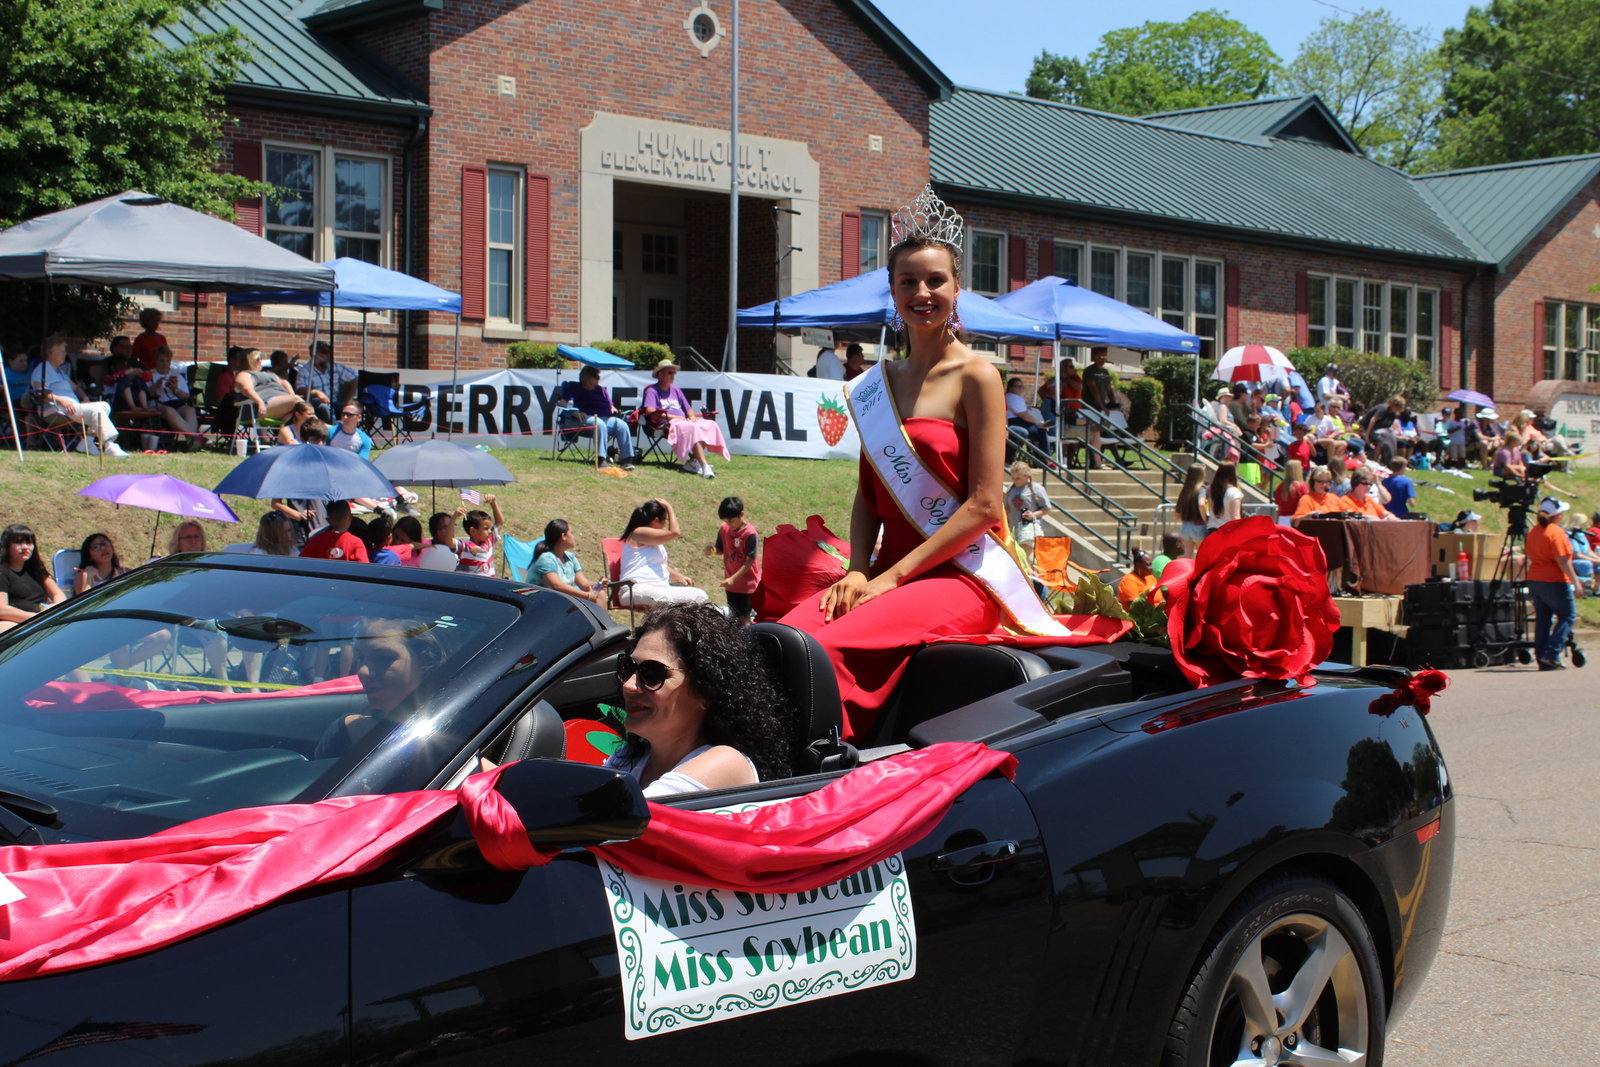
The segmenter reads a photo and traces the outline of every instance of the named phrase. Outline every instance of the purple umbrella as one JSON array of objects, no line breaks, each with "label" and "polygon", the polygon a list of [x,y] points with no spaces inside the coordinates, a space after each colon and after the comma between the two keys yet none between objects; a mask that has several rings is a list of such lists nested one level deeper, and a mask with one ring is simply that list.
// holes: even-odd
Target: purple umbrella
[{"label": "purple umbrella", "polygon": [[124,504],[153,510],[158,513],[156,528],[152,533],[151,556],[155,551],[156,535],[159,528],[159,514],[163,512],[188,517],[238,523],[238,515],[212,491],[164,474],[123,474],[103,478],[78,491],[78,495],[98,498],[120,505]]},{"label": "purple umbrella", "polygon": [[1495,408],[1492,398],[1482,393],[1462,388],[1455,390],[1448,394],[1445,399],[1473,405],[1479,408]]}]

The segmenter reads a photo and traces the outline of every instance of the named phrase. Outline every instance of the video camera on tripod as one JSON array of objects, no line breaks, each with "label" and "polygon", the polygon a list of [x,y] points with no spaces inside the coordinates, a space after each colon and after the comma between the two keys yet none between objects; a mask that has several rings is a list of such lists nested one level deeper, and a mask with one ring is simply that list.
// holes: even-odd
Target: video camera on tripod
[{"label": "video camera on tripod", "polygon": [[1487,488],[1474,488],[1472,494],[1474,502],[1487,501],[1508,510],[1508,532],[1525,533],[1527,529],[1527,516],[1530,509],[1535,506],[1540,494],[1540,488],[1543,478],[1555,468],[1552,463],[1528,462],[1525,466],[1526,478],[1521,480],[1507,477],[1498,477],[1491,480]]}]

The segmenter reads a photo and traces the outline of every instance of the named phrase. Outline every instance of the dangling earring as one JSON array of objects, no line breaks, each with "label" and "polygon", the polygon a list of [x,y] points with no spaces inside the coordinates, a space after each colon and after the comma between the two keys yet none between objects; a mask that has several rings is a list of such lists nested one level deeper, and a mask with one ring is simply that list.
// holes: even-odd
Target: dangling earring
[{"label": "dangling earring", "polygon": [[959,333],[963,328],[958,312],[957,301],[953,299],[951,310],[946,323],[948,329],[954,334]]},{"label": "dangling earring", "polygon": [[888,329],[897,334],[904,330],[905,325],[897,306],[893,310]]}]

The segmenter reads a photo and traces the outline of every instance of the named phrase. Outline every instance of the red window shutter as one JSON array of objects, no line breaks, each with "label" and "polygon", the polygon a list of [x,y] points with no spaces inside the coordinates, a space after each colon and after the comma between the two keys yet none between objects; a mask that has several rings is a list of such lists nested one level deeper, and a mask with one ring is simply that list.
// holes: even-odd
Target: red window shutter
[{"label": "red window shutter", "polygon": [[861,216],[859,212],[843,212],[841,219],[841,280],[858,276],[860,272]]},{"label": "red window shutter", "polygon": [[462,169],[460,264],[461,270],[462,318],[482,321],[486,315],[486,167],[465,164]]},{"label": "red window shutter", "polygon": [[1242,343],[1240,335],[1240,268],[1234,264],[1227,264],[1225,268],[1224,288],[1225,314],[1223,345],[1219,346],[1222,351]]},{"label": "red window shutter", "polygon": [[1009,261],[1009,291],[1014,291],[1023,287],[1028,283],[1027,274],[1027,261],[1028,239],[1025,235],[1013,234],[1008,241]]},{"label": "red window shutter", "polygon": [[1436,375],[1441,384],[1445,384],[1456,362],[1456,330],[1453,314],[1453,294],[1448,291],[1441,291],[1438,300],[1438,321],[1440,326],[1435,366]]},{"label": "red window shutter", "polygon": [[1297,272],[1295,279],[1295,347],[1306,347],[1309,341],[1308,278],[1306,272]]},{"label": "red window shutter", "polygon": [[1038,273],[1039,278],[1051,277],[1055,273],[1054,258],[1054,241],[1049,239],[1042,239],[1040,242],[1038,256],[1039,260]]},{"label": "red window shutter", "polygon": [[197,306],[202,307],[207,305],[207,294],[196,292],[179,292],[178,297],[178,302],[179,306]]},{"label": "red window shutter", "polygon": [[[1532,380],[1536,382],[1544,379],[1545,375],[1544,362],[1544,345],[1546,309],[1544,300],[1534,301],[1533,368]],[[1557,372],[1561,371],[1558,365]]]},{"label": "red window shutter", "polygon": [[[242,141],[234,143],[234,174],[253,181],[261,180],[263,172],[263,149],[260,141]],[[236,224],[257,236],[263,235],[264,210],[262,198],[256,198],[235,202]]]},{"label": "red window shutter", "polygon": [[525,268],[525,322],[532,324],[547,325],[550,320],[550,263],[551,223],[550,180],[549,176],[529,175],[527,181],[526,229],[527,241],[527,254]]}]

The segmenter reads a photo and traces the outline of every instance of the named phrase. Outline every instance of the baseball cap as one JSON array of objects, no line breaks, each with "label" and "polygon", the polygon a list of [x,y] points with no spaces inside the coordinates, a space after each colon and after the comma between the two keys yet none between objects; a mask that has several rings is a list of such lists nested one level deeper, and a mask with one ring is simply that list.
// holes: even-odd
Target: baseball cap
[{"label": "baseball cap", "polygon": [[1328,372],[1336,372],[1340,369],[1336,363],[1328,363],[1324,369]]},{"label": "baseball cap", "polygon": [[1539,504],[1539,515],[1553,516],[1561,514],[1569,509],[1570,505],[1553,497],[1546,497]]},{"label": "baseball cap", "polygon": [[1468,510],[1462,512],[1458,518],[1457,522],[1481,521],[1483,516],[1473,511]]}]

